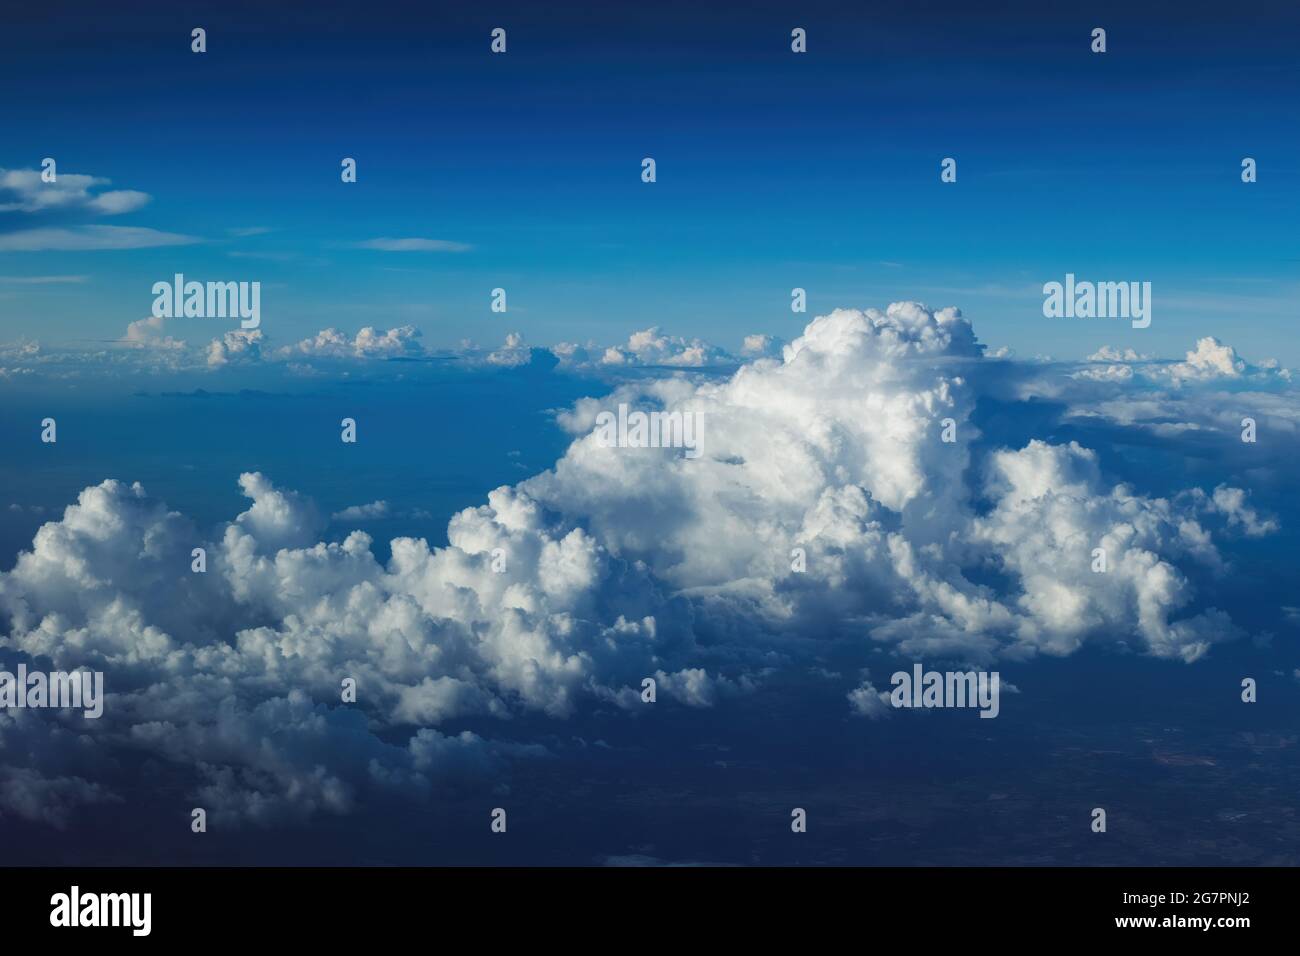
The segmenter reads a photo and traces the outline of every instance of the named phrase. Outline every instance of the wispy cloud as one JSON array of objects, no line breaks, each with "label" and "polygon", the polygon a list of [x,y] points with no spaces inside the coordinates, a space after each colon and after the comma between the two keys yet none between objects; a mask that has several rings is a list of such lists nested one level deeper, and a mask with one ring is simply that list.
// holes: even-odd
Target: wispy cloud
[{"label": "wispy cloud", "polygon": [[265,251],[259,252],[236,250],[225,254],[232,258],[261,260],[271,262],[300,262],[306,264],[319,265],[327,260],[313,257],[309,258],[305,257],[298,253],[285,251]]},{"label": "wispy cloud", "polygon": [[29,169],[9,170],[0,169],[0,212],[16,212],[37,213],[53,210],[78,210],[100,215],[118,215],[138,209],[150,201],[150,195],[136,190],[114,190],[92,193],[93,188],[109,184],[110,179],[80,174],[58,174],[54,182],[43,182],[40,170]]},{"label": "wispy cloud", "polygon": [[471,245],[453,241],[424,238],[398,238],[380,237],[357,243],[355,247],[390,252],[461,252],[473,249]]},{"label": "wispy cloud", "polygon": [[0,284],[25,285],[70,284],[77,284],[84,283],[88,277],[84,275],[55,275],[53,276],[0,276]]},{"label": "wispy cloud", "polygon": [[205,241],[198,237],[166,232],[144,227],[124,227],[101,225],[87,225],[68,228],[53,227],[24,230],[0,235],[0,251],[80,251],[147,248],[195,244]]}]

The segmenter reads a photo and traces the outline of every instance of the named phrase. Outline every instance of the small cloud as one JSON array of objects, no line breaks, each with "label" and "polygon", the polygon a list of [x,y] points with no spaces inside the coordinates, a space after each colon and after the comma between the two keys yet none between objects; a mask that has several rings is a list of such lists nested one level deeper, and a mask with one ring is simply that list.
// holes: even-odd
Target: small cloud
[{"label": "small cloud", "polygon": [[0,170],[0,212],[15,212],[38,213],[54,210],[79,210],[101,215],[117,215],[136,210],[149,202],[151,198],[149,194],[134,190],[111,190],[92,194],[92,188],[109,184],[109,179],[81,174],[59,173],[54,182],[43,182],[41,170],[32,169]]},{"label": "small cloud", "polygon": [[493,365],[508,367],[516,367],[528,364],[531,359],[531,350],[526,344],[521,334],[517,332],[509,332],[502,347],[494,351],[487,356],[487,362]]},{"label": "small cloud", "polygon": [[263,336],[261,330],[251,330],[235,329],[224,334],[222,338],[211,340],[207,350],[207,364],[209,368],[219,368],[233,363],[246,364],[259,361],[261,357],[261,347]]},{"label": "small cloud", "polygon": [[780,358],[785,343],[782,339],[766,334],[752,334],[744,337],[742,347],[742,355],[749,357],[763,357]]},{"label": "small cloud", "polygon": [[167,318],[153,316],[130,323],[121,341],[126,344],[138,347],[156,348],[180,350],[185,348],[185,342],[163,333]]},{"label": "small cloud", "polygon": [[419,341],[422,332],[412,326],[404,326],[381,331],[369,326],[361,329],[354,338],[334,328],[322,330],[312,338],[302,340],[295,345],[281,348],[278,353],[281,357],[290,358],[305,356],[320,358],[394,358],[422,355],[423,349]]},{"label": "small cloud", "polygon": [[1176,384],[1186,380],[1201,380],[1219,378],[1237,378],[1246,370],[1246,363],[1239,358],[1232,347],[1224,344],[1211,335],[1198,340],[1195,349],[1187,351],[1186,362],[1173,365],[1169,371]]},{"label": "small cloud", "polygon": [[868,673],[864,671],[862,675],[862,683],[846,695],[849,701],[852,713],[870,719],[878,719],[888,715],[890,711],[890,694],[876,689],[870,680]]},{"label": "small cloud", "polygon": [[105,215],[117,215],[133,211],[148,203],[151,197],[145,193],[133,190],[118,190],[103,193],[89,200],[85,205],[86,209]]},{"label": "small cloud", "polygon": [[1137,352],[1131,348],[1120,349],[1108,345],[1104,345],[1096,352],[1086,357],[1086,361],[1093,362],[1134,362],[1146,360],[1149,356]]},{"label": "small cloud", "polygon": [[[661,334],[657,326],[632,333],[624,345],[606,348],[599,361],[603,366],[668,366],[694,368],[734,363],[735,359],[724,350],[697,339],[687,340],[681,337]],[[770,345],[775,346],[775,339]]]},{"label": "small cloud", "polygon": [[384,500],[377,500],[367,504],[350,506],[331,515],[331,521],[362,521],[383,519],[389,516],[390,511],[388,502]]}]

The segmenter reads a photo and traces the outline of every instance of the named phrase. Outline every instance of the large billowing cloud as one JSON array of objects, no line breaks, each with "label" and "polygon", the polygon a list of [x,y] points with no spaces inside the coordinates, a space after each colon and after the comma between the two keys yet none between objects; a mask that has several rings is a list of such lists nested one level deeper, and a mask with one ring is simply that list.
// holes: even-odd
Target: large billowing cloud
[{"label": "large billowing cloud", "polygon": [[[757,358],[724,379],[675,375],[621,385],[603,399],[583,399],[559,418],[574,440],[552,470],[498,490],[450,521],[447,548],[399,537],[382,565],[364,531],[322,541],[327,522],[308,499],[255,472],[238,477],[250,505],[209,539],[139,485],[110,480],[85,490],[0,579],[0,616],[10,649],[55,667],[104,669],[112,697],[75,762],[57,718],[0,716],[0,738],[23,741],[33,765],[0,782],[0,804],[19,814],[42,789],[68,803],[114,799],[111,786],[84,768],[120,749],[151,753],[192,769],[194,800],[225,818],[262,820],[348,811],[372,793],[417,794],[544,752],[511,736],[512,716],[559,721],[587,706],[640,711],[642,679],[653,678],[666,704],[723,707],[732,695],[761,693],[772,668],[813,669],[819,645],[831,639],[893,649],[908,658],[968,663],[1071,653],[1088,642],[1120,642],[1149,655],[1191,662],[1239,632],[1223,612],[1196,602],[1197,569],[1221,569],[1220,538],[1269,534],[1277,523],[1254,510],[1245,491],[1226,485],[1159,498],[1107,480],[1095,452],[1079,444],[1036,441],[980,452],[972,416],[982,390],[1005,377],[1005,363],[989,362],[961,313],[898,302],[885,310],[840,310],[816,319],[776,357]],[[599,416],[619,407],[697,416],[698,456],[679,448],[606,447],[596,428]],[[869,680],[848,696],[847,710],[874,717],[884,706]],[[1236,361],[1202,342],[1189,364],[1228,375]],[[1060,386],[1100,403],[1115,384],[1069,378]],[[658,356],[676,347],[649,334],[633,351]],[[499,736],[464,732],[460,722],[472,718],[502,728]],[[190,572],[194,547],[206,550],[207,572]],[[345,678],[356,680],[357,703],[339,699]],[[324,344],[355,354],[362,339]],[[222,342],[226,361],[244,345]],[[375,333],[366,343],[405,340]]]}]

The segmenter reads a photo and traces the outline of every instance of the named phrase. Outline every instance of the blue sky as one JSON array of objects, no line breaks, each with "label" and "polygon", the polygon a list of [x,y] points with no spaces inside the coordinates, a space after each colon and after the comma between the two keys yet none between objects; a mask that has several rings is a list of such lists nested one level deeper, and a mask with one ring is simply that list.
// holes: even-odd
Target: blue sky
[{"label": "blue sky", "polygon": [[[908,298],[963,308],[986,344],[1076,359],[1109,342],[1176,357],[1205,333],[1229,337],[1244,355],[1300,362],[1289,328],[1296,318],[1300,78],[1285,28],[1295,12],[1134,12],[1128,5],[1020,6],[996,17],[941,4],[910,14],[835,4],[761,4],[741,16],[674,4],[601,12],[507,4],[474,13],[436,5],[315,6],[298,14],[257,4],[172,5],[165,14],[110,13],[85,3],[57,26],[17,14],[4,34],[1,167],[30,170],[52,155],[62,171],[100,177],[153,198],[136,212],[52,223],[147,227],[200,240],[189,246],[81,252],[0,251],[0,332],[50,342],[114,339],[149,310],[151,284],[173,274],[263,282],[267,337],[287,342],[326,327],[417,325],[431,344],[499,340],[509,328],[536,342],[614,340],[650,324],[735,347],[744,333],[797,334],[788,290],[808,288],[811,312]],[[1064,275],[1153,282],[1156,318],[1149,330],[1043,319],[1041,285]],[[424,237],[471,246],[463,252],[384,252],[353,247],[376,237]],[[0,212],[0,232],[52,225],[45,215]],[[508,318],[488,312],[489,290],[500,285],[511,295]],[[488,54],[488,32],[499,24],[510,31],[506,56]],[[789,53],[791,26],[809,30],[809,54]],[[210,52],[190,53],[189,29],[204,24]],[[339,182],[341,157],[359,159],[359,182]],[[939,183],[939,160],[958,159],[958,183]],[[1259,161],[1259,182],[1240,183],[1241,157]],[[641,157],[656,157],[658,183],[639,182]],[[1090,53],[1089,31],[1108,29],[1108,53]],[[18,284],[13,278],[84,276],[78,283]]]},{"label": "blue sky", "polygon": [[[52,863],[612,863],[1115,864],[1300,862],[1294,803],[1300,693],[1297,471],[1300,111],[1295,9],[1279,5],[1004,4],[995,13],[966,4],[540,5],[178,3],[125,11],[79,2],[8,12],[0,38],[0,571],[0,667],[102,669],[110,693],[101,722],[58,710],[0,712],[0,835],[13,861]],[[886,703],[892,673],[918,665],[1002,674],[1001,714],[896,710]],[[155,282],[260,281],[261,328],[206,317],[148,321]],[[1044,318],[1042,288],[1065,278],[1152,283],[1153,321]],[[703,416],[702,454],[599,444],[597,416],[621,404]],[[510,840],[488,839],[487,810],[510,810]],[[57,191],[32,179],[45,156],[58,160]],[[791,840],[792,806],[808,808],[810,831]],[[1087,826],[1096,805],[1114,822],[1102,841]],[[210,811],[207,838],[188,830],[193,806]],[[808,54],[789,52],[793,27],[808,30]],[[358,183],[340,182],[341,158],[358,159]],[[496,26],[509,31],[506,56],[487,49]],[[194,26],[207,29],[208,53],[189,52]],[[808,313],[791,313],[791,288],[807,289]],[[1089,52],[1095,26],[1108,30],[1108,53]],[[509,312],[489,311],[493,288],[507,289]],[[958,160],[957,183],[940,182],[942,158]],[[340,678],[358,678],[359,699],[340,699]],[[658,182],[640,182],[644,156],[656,158]],[[1245,156],[1258,161],[1259,182],[1240,181]]]}]

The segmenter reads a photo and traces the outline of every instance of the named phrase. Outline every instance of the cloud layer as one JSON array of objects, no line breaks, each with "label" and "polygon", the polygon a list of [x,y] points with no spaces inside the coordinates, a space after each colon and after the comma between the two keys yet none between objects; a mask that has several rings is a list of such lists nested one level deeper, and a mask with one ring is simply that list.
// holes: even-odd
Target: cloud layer
[{"label": "cloud layer", "polygon": [[[752,342],[754,358],[726,377],[669,374],[623,382],[603,399],[582,399],[558,418],[573,440],[552,469],[492,493],[451,520],[446,548],[399,536],[382,565],[363,530],[326,538],[327,520],[307,498],[254,471],[237,478],[249,505],[210,536],[136,484],[112,479],[86,489],[0,577],[0,617],[9,651],[55,667],[105,670],[110,696],[102,721],[0,713],[0,743],[32,758],[0,782],[2,811],[58,825],[58,808],[113,799],[118,753],[148,754],[186,769],[192,799],[219,819],[269,821],[348,811],[378,793],[409,799],[546,754],[541,744],[509,734],[518,717],[558,722],[584,708],[606,707],[636,717],[646,677],[667,705],[711,708],[739,694],[761,694],[774,670],[811,670],[825,641],[888,648],[904,658],[975,663],[1072,653],[1089,643],[1119,644],[1151,656],[1193,662],[1241,630],[1196,593],[1195,580],[1226,566],[1221,541],[1273,533],[1276,520],[1253,509],[1247,491],[1226,485],[1156,497],[1107,479],[1096,452],[1075,442],[1034,441],[985,449],[972,415],[981,395],[1023,388],[1026,401],[1051,388],[1099,411],[1119,384],[1058,374],[1053,385],[1031,375],[1009,386],[1005,363],[987,360],[961,312],[898,302],[883,311],[842,309],[815,319],[791,343]],[[701,416],[702,455],[688,459],[679,448],[606,448],[593,431],[598,413],[620,405]],[[412,329],[321,334],[286,350],[299,356],[360,357],[404,354],[418,346]],[[624,358],[647,365],[694,365],[709,349],[647,331],[628,342]],[[1215,378],[1248,374],[1218,343],[1200,343],[1185,364]],[[214,366],[261,353],[260,333],[230,332],[209,349]],[[846,713],[880,716],[880,697],[867,679],[844,703]],[[387,516],[383,500],[333,514],[335,528]],[[165,332],[147,322],[133,324],[127,341],[167,345]],[[502,729],[492,737],[462,729],[471,718]],[[357,703],[340,699],[344,679],[356,681]],[[1167,386],[1185,391],[1195,377],[1167,375]],[[206,572],[192,572],[193,548],[204,548]]]}]

